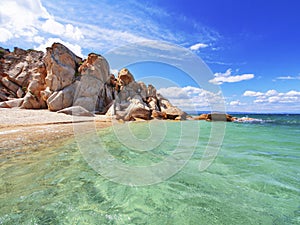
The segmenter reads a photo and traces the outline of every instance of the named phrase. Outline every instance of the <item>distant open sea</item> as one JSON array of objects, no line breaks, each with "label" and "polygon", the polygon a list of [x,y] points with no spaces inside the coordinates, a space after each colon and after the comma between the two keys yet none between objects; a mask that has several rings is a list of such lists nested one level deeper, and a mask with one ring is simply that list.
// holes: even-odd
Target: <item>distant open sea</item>
[{"label": "distant open sea", "polygon": [[[215,160],[207,170],[200,172],[198,168],[209,137],[212,123],[204,121],[183,121],[191,127],[200,125],[199,141],[196,150],[184,168],[167,180],[158,184],[141,187],[132,187],[112,182],[96,173],[84,159],[74,139],[69,140],[58,147],[51,147],[7,158],[5,154],[0,155],[0,224],[81,224],[176,224],[181,225],[188,224],[195,225],[226,224],[230,225],[273,224],[300,224],[300,115],[290,114],[281,114],[277,115],[265,114],[245,115],[239,114],[238,117],[248,116],[257,120],[245,123],[226,123],[225,137],[220,150]],[[166,140],[153,151],[154,156],[143,153],[139,155],[117,141],[112,127],[98,131],[99,139],[109,149],[111,154],[124,163],[137,163],[142,164],[162,160],[169,152],[178,138],[178,130],[181,122],[171,122],[166,122],[168,133]],[[130,123],[131,128],[141,137],[149,131],[146,123]],[[186,150],[192,146],[185,145]]]}]

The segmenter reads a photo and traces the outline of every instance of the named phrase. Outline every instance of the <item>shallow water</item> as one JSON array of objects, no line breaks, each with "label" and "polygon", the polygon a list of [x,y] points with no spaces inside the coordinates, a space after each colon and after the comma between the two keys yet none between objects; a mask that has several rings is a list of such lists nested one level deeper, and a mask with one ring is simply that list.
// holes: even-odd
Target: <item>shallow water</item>
[{"label": "shallow water", "polygon": [[[85,160],[82,151],[74,139],[64,143],[59,147],[51,147],[35,152],[30,152],[10,158],[1,155],[0,180],[0,224],[181,224],[300,224],[300,122],[299,115],[288,119],[283,115],[271,115],[265,116],[253,115],[262,119],[262,123],[249,124],[235,123],[227,123],[224,141],[217,157],[209,168],[203,172],[199,172],[199,165],[209,139],[212,123],[191,121],[183,122],[189,127],[200,127],[199,139],[195,151],[184,167],[168,179],[157,184],[138,187],[119,184],[109,180],[98,174]],[[151,152],[144,152],[134,151],[124,144],[125,140],[117,139],[116,132],[113,128],[104,129],[97,134],[99,143],[114,157],[120,162],[130,166],[155,164],[161,161],[166,157],[173,154],[179,139],[182,134],[177,131],[181,129],[182,123],[167,122],[163,126],[167,129],[164,138]],[[151,132],[147,123],[133,123],[129,125],[132,133],[141,140],[147,140]],[[181,148],[188,150],[194,146],[187,145],[193,141],[183,142]]]}]

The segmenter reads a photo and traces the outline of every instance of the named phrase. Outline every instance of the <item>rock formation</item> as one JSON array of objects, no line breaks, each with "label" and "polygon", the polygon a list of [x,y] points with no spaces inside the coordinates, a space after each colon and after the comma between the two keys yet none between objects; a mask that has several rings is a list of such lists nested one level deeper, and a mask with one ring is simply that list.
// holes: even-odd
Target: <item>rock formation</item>
[{"label": "rock formation", "polygon": [[0,63],[0,99],[8,102],[1,102],[0,107],[19,107],[27,109],[31,108],[34,109],[42,108],[46,108],[46,104],[41,98],[41,91],[45,89],[45,85],[46,69],[42,59],[45,53],[39,51],[31,50],[26,51],[18,48],[15,48],[13,52],[10,52],[1,48],[0,50],[1,54]]},{"label": "rock formation", "polygon": [[28,109],[34,109],[47,108],[52,111],[58,111],[71,114],[85,115],[90,114],[86,112],[106,114],[126,121],[139,119],[148,120],[153,118],[162,119],[182,120],[186,119],[186,113],[171,104],[168,100],[158,93],[155,87],[150,84],[148,86],[142,82],[135,81],[134,77],[126,67],[119,71],[117,78],[113,75],[109,73],[110,70],[108,61],[102,56],[91,52],[84,61],[63,45],[59,43],[54,43],[51,47],[47,48],[45,53],[33,50],[23,50],[16,47],[12,53],[6,49],[0,48],[0,107],[18,107]]},{"label": "rock formation", "polygon": [[214,112],[216,113],[202,114],[198,116],[192,118],[195,120],[199,120],[214,121],[223,121],[232,122],[236,120],[237,118],[232,116],[228,114],[220,113]]}]

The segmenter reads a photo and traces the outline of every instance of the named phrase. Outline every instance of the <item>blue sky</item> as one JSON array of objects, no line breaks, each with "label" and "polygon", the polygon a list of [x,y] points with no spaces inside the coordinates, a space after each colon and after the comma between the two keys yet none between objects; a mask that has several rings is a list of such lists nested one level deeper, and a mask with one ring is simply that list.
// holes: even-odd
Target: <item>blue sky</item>
[{"label": "blue sky", "polygon": [[[242,0],[214,0],[210,1],[194,0],[147,0],[143,1],[133,0],[124,1],[118,0],[92,0],[83,2],[78,0],[68,1],[23,0],[18,1],[10,0],[1,0],[0,15],[0,46],[11,49],[15,46],[43,50],[54,42],[60,42],[64,44],[80,56],[85,57],[90,51],[102,54],[114,48],[137,42],[153,40],[164,41],[186,48],[203,59],[212,72],[211,83],[221,88],[226,104],[227,111],[268,112],[300,112],[300,15],[298,11],[300,7],[300,2],[296,0],[274,1]],[[143,79],[143,76],[165,76],[170,79],[177,76],[176,87],[169,84],[159,86],[161,92],[176,105],[188,110],[190,105],[184,103],[179,97],[183,92],[195,102],[196,108],[200,110],[206,110],[210,107],[203,99],[203,94],[206,90],[189,80],[186,75],[175,69],[149,64],[139,66],[134,65],[130,67],[137,79]]]}]

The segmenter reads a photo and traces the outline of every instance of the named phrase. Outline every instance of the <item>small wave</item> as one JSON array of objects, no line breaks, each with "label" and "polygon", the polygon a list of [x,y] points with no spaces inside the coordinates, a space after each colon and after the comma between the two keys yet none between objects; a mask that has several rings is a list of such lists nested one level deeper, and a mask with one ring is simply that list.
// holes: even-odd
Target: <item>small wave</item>
[{"label": "small wave", "polygon": [[252,118],[246,117],[242,117],[240,118],[236,118],[238,119],[234,120],[234,122],[243,123],[261,123],[270,122],[274,122],[271,120],[267,120]]},{"label": "small wave", "polygon": [[239,123],[243,123],[260,124],[267,124],[278,125],[295,126],[299,126],[300,124],[300,120],[298,119],[289,119],[282,117],[284,118],[277,118],[279,117],[272,119],[274,118],[260,118],[242,117],[237,117],[233,122]]}]

